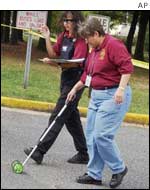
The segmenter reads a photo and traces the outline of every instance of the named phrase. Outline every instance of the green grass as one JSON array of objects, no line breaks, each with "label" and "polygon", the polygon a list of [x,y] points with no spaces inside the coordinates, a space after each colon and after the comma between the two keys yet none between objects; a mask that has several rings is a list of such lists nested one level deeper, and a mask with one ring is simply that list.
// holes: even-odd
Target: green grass
[{"label": "green grass", "polygon": [[[32,59],[30,68],[29,83],[27,89],[24,89],[23,87],[25,63],[25,58],[20,58],[13,56],[7,56],[2,54],[1,59],[1,95],[8,97],[14,97],[32,100],[43,101],[49,102],[56,103],[59,96],[59,88],[60,72],[61,72],[58,68],[52,67],[46,64],[41,63],[36,61],[38,59]],[[148,70],[137,68],[135,68],[135,71],[131,78],[131,84],[133,91],[133,97],[131,106],[129,112],[134,113],[149,114],[149,74]],[[88,90],[86,89],[80,101],[79,106],[87,107],[89,101],[88,94]]]},{"label": "green grass", "polygon": [[11,59],[12,63],[10,64],[8,59],[4,59],[2,62],[1,84],[2,86],[2,96],[18,97],[23,98],[34,100],[38,100],[45,101],[55,102],[59,94],[59,90],[58,86],[59,76],[58,70],[47,65],[37,64],[39,63],[32,62],[30,69],[29,81],[27,89],[24,89],[24,72],[25,66],[23,61],[19,61],[15,58]]},{"label": "green grass", "polygon": [[131,105],[130,112],[134,113],[149,114],[149,70],[144,69],[136,67],[135,67],[133,75],[131,77],[130,84],[131,82],[132,92],[133,96]]}]

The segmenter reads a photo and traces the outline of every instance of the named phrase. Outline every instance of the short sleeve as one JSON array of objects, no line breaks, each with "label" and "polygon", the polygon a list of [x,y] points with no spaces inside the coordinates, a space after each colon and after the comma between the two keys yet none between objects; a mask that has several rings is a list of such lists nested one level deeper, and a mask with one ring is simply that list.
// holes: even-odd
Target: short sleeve
[{"label": "short sleeve", "polygon": [[129,54],[127,49],[125,45],[119,40],[114,40],[113,42],[109,43],[108,48],[110,61],[115,65],[116,65],[120,74],[128,74],[133,72],[133,65],[131,59],[131,55]]}]

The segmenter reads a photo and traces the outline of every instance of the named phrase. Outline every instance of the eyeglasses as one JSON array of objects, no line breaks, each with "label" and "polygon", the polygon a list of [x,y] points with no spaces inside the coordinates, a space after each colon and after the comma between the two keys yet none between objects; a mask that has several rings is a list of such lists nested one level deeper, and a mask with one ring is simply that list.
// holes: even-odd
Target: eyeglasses
[{"label": "eyeglasses", "polygon": [[71,22],[75,22],[75,19],[63,19],[63,22],[67,22],[65,23]]}]

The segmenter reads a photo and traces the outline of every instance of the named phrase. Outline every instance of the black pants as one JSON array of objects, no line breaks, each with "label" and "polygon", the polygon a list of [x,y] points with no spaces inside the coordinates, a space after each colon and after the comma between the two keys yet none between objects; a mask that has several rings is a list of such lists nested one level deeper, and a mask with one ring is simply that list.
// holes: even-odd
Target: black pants
[{"label": "black pants", "polygon": [[[47,152],[52,145],[56,139],[61,130],[64,125],[65,124],[70,134],[72,135],[74,143],[76,150],[82,153],[87,153],[87,149],[86,142],[82,126],[79,113],[79,110],[77,109],[78,103],[80,99],[83,92],[83,90],[81,90],[77,93],[76,97],[73,102],[69,103],[66,109],[62,114],[56,121],[56,122],[50,130],[46,136],[40,144],[39,143],[38,150],[39,150],[44,154]],[[61,85],[61,94],[57,102],[56,106],[49,119],[48,127],[51,124],[58,114],[62,108],[65,104],[66,99],[68,94],[72,88],[72,84],[71,86],[67,85],[63,85],[62,87]],[[46,127],[45,131],[47,129]]]}]

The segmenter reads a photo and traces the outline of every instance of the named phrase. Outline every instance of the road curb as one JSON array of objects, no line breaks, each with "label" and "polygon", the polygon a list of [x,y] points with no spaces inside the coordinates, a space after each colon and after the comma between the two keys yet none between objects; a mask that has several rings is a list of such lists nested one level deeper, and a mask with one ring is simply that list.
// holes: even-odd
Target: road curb
[{"label": "road curb", "polygon": [[[50,103],[46,102],[36,101],[21,99],[6,97],[1,97],[1,105],[3,106],[15,108],[19,108],[33,110],[39,111],[50,112],[54,109],[55,105],[54,103]],[[148,127],[149,123],[149,115],[143,114],[127,113],[125,117],[124,121],[129,123],[133,123],[147,125]],[[79,110],[82,117],[85,117],[87,113],[87,108],[83,107],[79,107]]]}]

